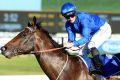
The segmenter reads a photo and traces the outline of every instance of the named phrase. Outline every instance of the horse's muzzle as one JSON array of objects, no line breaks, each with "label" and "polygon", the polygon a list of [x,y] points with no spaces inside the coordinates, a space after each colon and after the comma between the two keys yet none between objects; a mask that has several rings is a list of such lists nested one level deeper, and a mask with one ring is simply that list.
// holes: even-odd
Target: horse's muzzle
[{"label": "horse's muzzle", "polygon": [[7,48],[3,46],[3,47],[0,48],[1,52],[1,54],[7,58],[11,58],[11,53],[9,52],[7,52]]}]

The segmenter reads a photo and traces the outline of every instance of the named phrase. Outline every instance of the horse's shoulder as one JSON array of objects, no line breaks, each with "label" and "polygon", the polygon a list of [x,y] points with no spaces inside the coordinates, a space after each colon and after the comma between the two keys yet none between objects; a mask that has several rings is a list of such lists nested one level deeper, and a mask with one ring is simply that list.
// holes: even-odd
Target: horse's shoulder
[{"label": "horse's shoulder", "polygon": [[83,61],[80,59],[81,58],[75,55],[71,55],[68,57],[70,57],[72,61],[76,62],[80,62],[79,63]]}]

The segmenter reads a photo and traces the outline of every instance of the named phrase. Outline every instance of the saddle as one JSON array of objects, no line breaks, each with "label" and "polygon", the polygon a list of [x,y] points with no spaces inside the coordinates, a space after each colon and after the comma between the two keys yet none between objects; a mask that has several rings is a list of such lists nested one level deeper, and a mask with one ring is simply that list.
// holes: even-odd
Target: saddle
[{"label": "saddle", "polygon": [[103,75],[104,77],[108,77],[113,76],[119,73],[120,71],[120,59],[115,56],[114,56],[104,65],[103,70],[104,74]]},{"label": "saddle", "polygon": [[[105,56],[100,56],[100,58],[102,62],[103,65],[102,70],[104,74],[100,76],[103,76],[105,78],[109,78],[107,77],[113,76],[119,73],[120,73],[120,60],[117,56],[113,56],[110,60],[107,56],[103,55]],[[92,61],[89,57],[85,56],[81,56],[80,59],[81,57],[83,61],[86,65],[89,70],[89,71],[94,67],[92,63]]]}]

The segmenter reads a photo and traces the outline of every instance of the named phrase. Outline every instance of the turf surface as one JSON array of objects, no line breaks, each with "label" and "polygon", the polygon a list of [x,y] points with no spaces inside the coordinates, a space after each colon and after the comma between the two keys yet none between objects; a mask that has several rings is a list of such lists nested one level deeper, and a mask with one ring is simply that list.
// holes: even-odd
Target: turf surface
[{"label": "turf surface", "polygon": [[37,60],[36,60],[35,56],[31,55],[22,56],[14,57],[10,59],[5,58],[4,56],[0,55],[0,75],[28,75],[32,74],[30,75],[40,74],[44,74],[39,65],[38,64]]}]

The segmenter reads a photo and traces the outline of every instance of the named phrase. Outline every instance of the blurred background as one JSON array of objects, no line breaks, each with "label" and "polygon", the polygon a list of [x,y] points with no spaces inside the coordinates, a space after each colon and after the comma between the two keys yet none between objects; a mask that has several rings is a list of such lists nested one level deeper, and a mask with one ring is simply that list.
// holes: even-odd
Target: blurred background
[{"label": "blurred background", "polygon": [[[0,0],[0,47],[7,43],[10,40],[14,37],[22,30],[27,26],[28,20],[31,20],[33,16],[36,16],[38,20],[39,21],[43,22],[41,23],[44,29],[45,29],[50,33],[54,40],[56,40],[60,45],[63,42],[67,41],[67,35],[65,31],[65,27],[64,26],[65,20],[61,15],[60,13],[61,7],[65,2],[70,2],[77,6],[77,11],[84,12],[89,12],[97,15],[105,19],[111,24],[112,32],[111,38],[102,45],[99,49],[102,55],[103,54],[107,52],[109,54],[116,54],[120,52],[120,0]],[[34,56],[35,55],[18,56],[11,59],[6,59],[4,56],[0,55],[0,75],[31,75],[44,74],[41,69],[37,62],[37,61]],[[79,34],[78,37],[79,39]],[[75,52],[70,52],[73,53]]]}]

